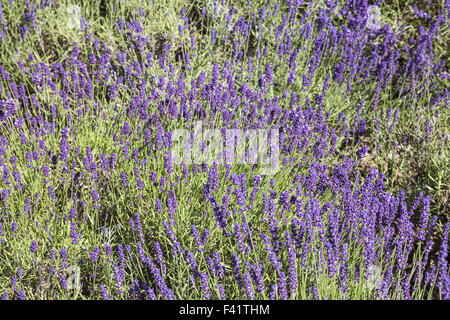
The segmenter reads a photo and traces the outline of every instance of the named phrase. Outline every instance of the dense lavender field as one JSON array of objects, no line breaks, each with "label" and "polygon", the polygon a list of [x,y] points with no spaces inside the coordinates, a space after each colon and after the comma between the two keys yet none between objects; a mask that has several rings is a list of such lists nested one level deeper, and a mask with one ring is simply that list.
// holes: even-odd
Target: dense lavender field
[{"label": "dense lavender field", "polygon": [[450,299],[450,278],[448,262],[449,210],[449,88],[450,0],[387,1],[347,0],[266,0],[230,1],[173,0],[87,1],[50,0],[0,0],[0,297],[8,299]]}]

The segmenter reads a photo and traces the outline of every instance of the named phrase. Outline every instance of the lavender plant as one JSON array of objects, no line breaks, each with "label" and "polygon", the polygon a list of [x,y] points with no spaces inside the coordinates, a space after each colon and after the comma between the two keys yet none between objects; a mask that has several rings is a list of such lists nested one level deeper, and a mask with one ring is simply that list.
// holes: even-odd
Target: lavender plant
[{"label": "lavender plant", "polygon": [[[446,299],[450,296],[448,256],[448,180],[448,114],[449,92],[448,49],[450,2],[432,0],[425,8],[406,0],[404,11],[380,0],[369,6],[368,1],[223,1],[98,1],[98,5],[75,1],[15,1],[0,1],[0,291],[3,299]],[[276,149],[266,140],[258,140],[258,149],[270,144],[269,155],[279,158],[275,172],[263,172],[247,139],[225,139],[228,132],[276,132]],[[195,155],[177,162],[172,156],[179,144],[175,137],[180,130],[186,131]],[[229,147],[243,146],[242,161],[226,162]],[[405,13],[410,7],[415,14],[398,22],[392,13]],[[378,10],[377,19],[372,15],[374,4]]]}]

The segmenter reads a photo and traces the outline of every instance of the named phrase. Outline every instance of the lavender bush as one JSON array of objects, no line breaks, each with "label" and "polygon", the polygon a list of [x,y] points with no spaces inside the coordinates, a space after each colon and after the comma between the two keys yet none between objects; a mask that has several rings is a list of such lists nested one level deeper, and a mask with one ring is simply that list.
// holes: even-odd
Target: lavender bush
[{"label": "lavender bush", "polygon": [[[400,7],[385,1],[302,1],[183,1],[56,1],[2,0],[0,6],[0,292],[3,299],[450,299],[450,278],[448,262],[449,208],[448,133],[449,75],[448,71],[449,1],[404,1]],[[267,156],[277,156],[276,171],[261,173],[261,161],[250,161],[256,155],[247,139],[224,141],[227,132],[277,132],[276,146],[258,139],[257,147],[266,147]],[[172,156],[179,143],[173,136],[182,129],[197,152],[190,162],[176,161]],[[225,154],[243,146],[242,161],[226,162]],[[204,134],[193,139],[198,122]]]}]

